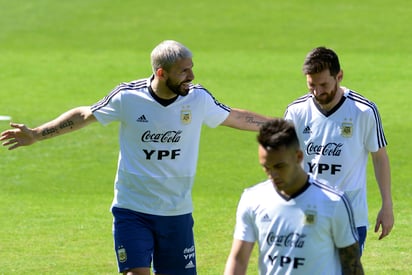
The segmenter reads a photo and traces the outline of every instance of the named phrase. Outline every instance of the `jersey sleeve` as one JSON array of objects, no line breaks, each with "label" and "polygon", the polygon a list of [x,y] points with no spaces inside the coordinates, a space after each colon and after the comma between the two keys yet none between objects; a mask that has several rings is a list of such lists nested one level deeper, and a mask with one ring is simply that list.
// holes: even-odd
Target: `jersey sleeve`
[{"label": "jersey sleeve", "polygon": [[117,87],[109,94],[101,100],[96,103],[91,107],[91,111],[98,121],[104,125],[109,124],[111,122],[120,120],[121,110],[121,91]]},{"label": "jersey sleeve", "polygon": [[289,109],[288,107],[285,111],[284,115],[284,119],[289,121],[294,122],[292,113]]},{"label": "jersey sleeve", "polygon": [[205,89],[203,87],[202,91],[204,91],[203,96],[203,105],[205,114],[203,123],[207,125],[208,127],[213,128],[217,127],[219,125],[228,117],[231,109],[227,106],[226,105],[221,103],[210,93]]},{"label": "jersey sleeve", "polygon": [[366,121],[366,129],[369,129],[365,135],[365,146],[369,152],[375,152],[379,149],[386,146],[387,142],[385,137],[381,120],[379,112],[375,104],[371,102],[371,107],[369,111],[367,116],[365,117]]},{"label": "jersey sleeve", "polygon": [[333,236],[336,247],[341,248],[349,246],[358,241],[358,235],[354,220],[354,216],[353,212],[352,207],[346,195],[342,195],[342,200],[339,201],[335,211],[335,214],[332,222],[332,226]]},{"label": "jersey sleeve", "polygon": [[252,213],[248,204],[249,201],[247,192],[245,191],[242,195],[239,202],[237,209],[236,216],[236,222],[234,234],[234,238],[240,240],[250,242],[255,242],[257,239],[254,228],[254,224],[253,220]]}]

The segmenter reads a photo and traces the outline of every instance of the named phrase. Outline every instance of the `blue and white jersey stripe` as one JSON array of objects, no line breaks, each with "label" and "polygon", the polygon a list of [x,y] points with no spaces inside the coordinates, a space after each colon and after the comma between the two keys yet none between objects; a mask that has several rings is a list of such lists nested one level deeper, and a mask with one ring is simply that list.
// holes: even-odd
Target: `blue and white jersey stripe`
[{"label": "blue and white jersey stripe", "polygon": [[115,95],[123,90],[135,90],[137,91],[143,88],[147,88],[147,79],[141,79],[136,81],[128,82],[124,82],[115,87],[110,93],[101,100],[95,104],[91,107],[91,111],[93,112],[107,105],[110,101]]},{"label": "blue and white jersey stripe", "polygon": [[329,192],[335,195],[340,197],[346,208],[351,226],[351,230],[353,235],[358,242],[359,239],[358,232],[356,228],[355,222],[355,218],[352,205],[351,204],[348,197],[347,197],[345,193],[337,190],[311,177],[310,178],[310,183],[319,188],[327,192]]},{"label": "blue and white jersey stripe", "polygon": [[347,98],[352,100],[358,103],[362,104],[366,106],[372,110],[374,115],[377,127],[376,132],[378,138],[379,148],[383,147],[387,145],[387,141],[383,130],[381,118],[378,110],[376,104],[357,93],[351,90],[347,93]]}]

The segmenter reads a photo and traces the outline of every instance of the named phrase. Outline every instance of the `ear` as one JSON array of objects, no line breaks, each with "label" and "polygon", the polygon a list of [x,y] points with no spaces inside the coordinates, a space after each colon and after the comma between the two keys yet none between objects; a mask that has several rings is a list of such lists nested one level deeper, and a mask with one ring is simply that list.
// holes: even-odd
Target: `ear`
[{"label": "ear", "polygon": [[162,68],[158,68],[156,71],[156,77],[161,78],[166,78],[167,76],[167,71]]},{"label": "ear", "polygon": [[340,70],[336,77],[337,81],[340,82],[342,81],[343,77],[343,70]]},{"label": "ear", "polygon": [[302,150],[298,149],[296,152],[297,161],[299,164],[302,163],[303,159],[304,159],[304,155]]}]

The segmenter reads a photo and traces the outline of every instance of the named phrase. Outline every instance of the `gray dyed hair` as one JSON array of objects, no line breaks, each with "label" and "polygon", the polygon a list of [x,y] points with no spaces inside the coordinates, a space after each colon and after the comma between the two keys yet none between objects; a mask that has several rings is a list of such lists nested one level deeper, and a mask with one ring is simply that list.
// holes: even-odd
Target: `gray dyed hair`
[{"label": "gray dyed hair", "polygon": [[192,52],[186,47],[180,43],[176,41],[170,40],[165,40],[155,47],[151,53],[151,61],[153,73],[156,73],[157,69],[162,68],[168,71],[174,63],[178,60],[188,58],[192,58]]}]

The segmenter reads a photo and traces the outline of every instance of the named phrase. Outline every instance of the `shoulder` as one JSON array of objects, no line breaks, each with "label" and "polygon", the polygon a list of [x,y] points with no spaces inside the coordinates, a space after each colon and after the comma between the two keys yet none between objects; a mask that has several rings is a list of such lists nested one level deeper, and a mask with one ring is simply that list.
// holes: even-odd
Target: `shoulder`
[{"label": "shoulder", "polygon": [[147,78],[142,78],[144,79],[135,80],[128,82],[123,82],[118,85],[115,89],[115,90],[124,91],[136,91],[144,89],[148,89],[148,88],[150,84],[150,80]]},{"label": "shoulder", "polygon": [[244,189],[242,197],[243,196],[248,197],[252,197],[259,198],[258,194],[259,195],[266,194],[268,191],[273,189],[274,188],[271,181],[269,180],[265,180],[267,181],[261,182],[250,187]]},{"label": "shoulder", "polygon": [[324,182],[311,178],[310,180],[311,186],[315,189],[317,193],[316,197],[316,201],[322,202],[323,204],[328,206],[329,210],[333,211],[338,208],[343,209],[351,213],[352,211],[351,204],[347,195],[343,192],[335,189],[330,186]]},{"label": "shoulder", "polygon": [[194,83],[190,84],[189,88],[192,90],[196,90],[205,91],[209,93],[209,92],[203,85],[199,84],[192,84]]},{"label": "shoulder", "polygon": [[200,84],[192,84],[188,87],[190,88],[190,92],[189,93],[190,97],[202,100],[205,104],[205,106],[217,106],[229,112],[230,112],[231,108],[228,106],[220,102],[214,97],[210,91]]},{"label": "shoulder", "polygon": [[188,93],[199,96],[204,96],[212,98],[214,98],[211,92],[203,86],[200,84],[192,84],[189,86],[190,92]]},{"label": "shoulder", "polygon": [[285,113],[285,117],[288,113],[288,115],[294,114],[295,115],[302,114],[302,115],[307,113],[306,110],[310,109],[312,105],[311,102],[313,101],[313,97],[312,94],[308,93],[296,99],[287,105],[287,107]]},{"label": "shoulder", "polygon": [[96,103],[91,107],[92,112],[94,112],[99,109],[106,106],[107,105],[112,103],[117,102],[117,103],[121,101],[124,94],[128,94],[132,93],[135,94],[139,94],[139,93],[135,91],[143,91],[143,90],[147,93],[150,80],[149,78],[143,78],[145,79],[136,80],[129,82],[123,82],[118,85],[108,94],[102,99]]},{"label": "shoulder", "polygon": [[261,208],[265,201],[267,201],[268,196],[272,198],[274,190],[274,188],[270,180],[262,182],[248,188],[244,189],[239,202],[238,208],[243,210],[244,212],[255,213],[256,209]]},{"label": "shoulder", "polygon": [[344,96],[361,111],[370,111],[377,112],[377,107],[375,103],[362,95],[352,90],[345,88]]},{"label": "shoulder", "polygon": [[107,98],[113,98],[113,97],[121,95],[130,93],[137,94],[142,91],[148,92],[148,86],[150,85],[150,81],[149,78],[143,78],[145,79],[141,79],[128,82],[123,82],[117,85],[106,97]]},{"label": "shoulder", "polygon": [[312,107],[313,96],[309,93],[308,93],[291,102],[287,107],[284,114],[284,118],[291,119],[296,122],[299,118],[302,118],[306,116],[308,112]]},{"label": "shoulder", "polygon": [[310,177],[309,182],[314,189],[315,189],[317,193],[324,197],[326,200],[335,201],[339,201],[346,198],[343,192],[333,188],[328,183],[315,179],[312,177]]},{"label": "shoulder", "polygon": [[309,93],[306,94],[296,99],[289,104],[288,104],[287,108],[289,109],[294,107],[298,107],[311,101],[313,96]]}]

